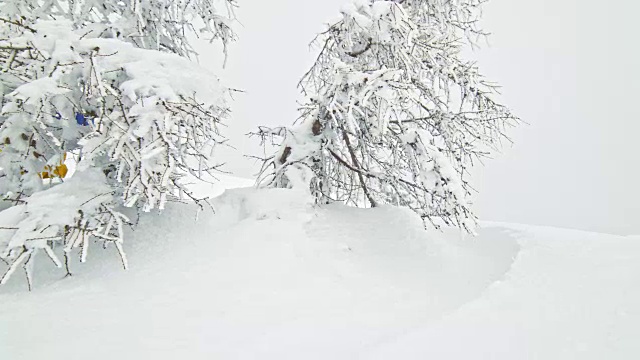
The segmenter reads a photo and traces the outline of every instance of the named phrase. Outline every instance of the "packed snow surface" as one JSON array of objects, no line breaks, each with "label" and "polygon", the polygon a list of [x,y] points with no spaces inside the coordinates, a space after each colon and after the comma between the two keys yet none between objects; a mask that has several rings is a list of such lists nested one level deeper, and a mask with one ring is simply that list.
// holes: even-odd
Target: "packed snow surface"
[{"label": "packed snow surface", "polygon": [[[216,213],[206,210],[198,214],[195,205],[169,204],[162,217],[149,214],[142,216],[136,232],[130,232],[125,244],[131,270],[123,271],[115,249],[93,250],[87,263],[73,262],[71,277],[64,278],[64,270],[56,269],[43,254],[36,265],[34,291],[29,293],[19,272],[0,291],[0,359],[93,359],[520,359],[639,359],[640,355],[640,240],[636,238],[521,225],[486,223],[474,239],[452,230],[428,233],[410,211],[396,208],[356,209],[337,205],[314,207],[295,190],[228,189],[214,200]],[[224,177],[228,185],[245,186],[245,181]],[[201,188],[200,192],[220,193],[217,189]]]}]

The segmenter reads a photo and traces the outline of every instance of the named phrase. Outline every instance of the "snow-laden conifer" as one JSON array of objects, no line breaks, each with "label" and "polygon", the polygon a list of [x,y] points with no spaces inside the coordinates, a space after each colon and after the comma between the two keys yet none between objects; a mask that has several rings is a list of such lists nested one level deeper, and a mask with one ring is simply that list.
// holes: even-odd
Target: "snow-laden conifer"
[{"label": "snow-laden conifer", "polygon": [[299,183],[309,187],[319,202],[342,202],[357,206],[397,205],[409,207],[423,218],[437,226],[443,223],[452,224],[472,231],[475,221],[470,202],[471,186],[468,182],[468,172],[474,161],[487,155],[506,139],[505,128],[519,121],[508,109],[494,100],[497,87],[482,77],[474,63],[462,59],[461,52],[465,46],[474,46],[485,34],[478,26],[482,0],[420,0],[372,1],[360,0],[342,9],[342,19],[331,26],[314,41],[321,49],[314,64],[298,84],[308,101],[302,105],[299,123],[293,128],[261,129],[259,133],[263,138],[284,137],[279,151],[264,163],[261,181],[262,186],[291,187]]},{"label": "snow-laden conifer", "polygon": [[[0,6],[0,193],[3,211],[0,215],[0,258],[10,264],[9,272],[0,277],[1,284],[21,265],[28,271],[33,256],[39,251],[46,253],[57,266],[62,265],[52,248],[62,244],[65,256],[77,247],[84,262],[90,243],[114,244],[126,268],[126,258],[122,249],[123,229],[130,221],[122,210],[127,207],[148,211],[161,208],[176,195],[190,196],[182,180],[187,174],[198,178],[218,167],[212,156],[214,146],[224,141],[218,130],[219,124],[228,116],[227,91],[212,74],[189,59],[195,53],[188,40],[193,34],[222,42],[224,47],[234,39],[230,24],[235,4],[234,0],[1,0]],[[67,166],[75,165],[73,175]]]}]

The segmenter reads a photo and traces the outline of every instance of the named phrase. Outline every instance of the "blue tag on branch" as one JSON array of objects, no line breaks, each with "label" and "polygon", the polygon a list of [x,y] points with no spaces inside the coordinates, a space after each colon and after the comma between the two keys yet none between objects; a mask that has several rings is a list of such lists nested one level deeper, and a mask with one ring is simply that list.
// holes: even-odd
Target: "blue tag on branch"
[{"label": "blue tag on branch", "polygon": [[85,116],[84,115],[80,113],[76,113],[75,116],[76,121],[78,125],[84,126],[88,126],[89,125],[87,120]]}]

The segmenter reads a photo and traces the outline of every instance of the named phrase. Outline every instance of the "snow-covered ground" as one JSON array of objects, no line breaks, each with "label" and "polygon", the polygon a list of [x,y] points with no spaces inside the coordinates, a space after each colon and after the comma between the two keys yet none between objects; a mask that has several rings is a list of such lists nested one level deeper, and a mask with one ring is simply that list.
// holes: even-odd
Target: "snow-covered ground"
[{"label": "snow-covered ground", "polygon": [[[87,264],[72,263],[73,276],[63,279],[64,271],[53,267],[43,254],[36,265],[35,290],[29,294],[21,274],[16,274],[0,292],[0,360],[63,359],[459,359],[640,359],[640,240],[635,238],[522,225],[485,223],[477,238],[462,236],[456,231],[426,232],[411,212],[396,208],[356,209],[335,205],[313,209],[295,190],[258,190],[246,188],[230,190],[215,199],[217,213],[202,212],[196,221],[196,207],[182,204],[169,205],[163,216],[143,215],[137,230],[128,236],[126,244],[131,270],[123,271],[115,249],[91,248]],[[224,177],[228,187],[246,186],[245,180]],[[204,187],[200,191],[218,194],[220,189]]]}]

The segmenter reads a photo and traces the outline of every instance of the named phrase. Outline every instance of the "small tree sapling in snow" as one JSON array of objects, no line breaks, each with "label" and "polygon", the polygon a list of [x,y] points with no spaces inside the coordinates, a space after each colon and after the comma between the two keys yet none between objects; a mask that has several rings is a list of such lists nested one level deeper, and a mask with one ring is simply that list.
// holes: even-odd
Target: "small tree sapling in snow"
[{"label": "small tree sapling in snow", "polygon": [[461,59],[463,46],[474,46],[485,34],[478,26],[482,1],[474,0],[445,1],[441,0],[370,1],[361,0],[343,7],[341,20],[332,25],[315,40],[321,49],[316,61],[298,85],[308,100],[302,107],[299,122],[295,128],[260,129],[258,133],[263,139],[284,138],[277,153],[264,161],[260,181],[262,186],[291,187],[301,183],[310,188],[319,203],[339,201],[356,206],[374,206],[390,204],[408,207],[437,227],[446,222],[473,232],[476,220],[471,208],[468,172],[473,163],[497,148],[506,137],[505,128],[518,123],[518,119],[504,106],[495,101],[496,86],[483,78],[474,63]]},{"label": "small tree sapling in snow", "polygon": [[[162,0],[150,1],[128,0],[75,1],[3,0],[0,4],[0,194],[4,210],[0,215],[0,257],[11,266],[0,278],[0,285],[21,265],[29,272],[33,256],[42,249],[59,267],[61,263],[52,248],[62,243],[65,255],[79,247],[82,261],[86,259],[89,243],[97,241],[115,245],[126,268],[126,258],[122,249],[123,228],[130,220],[121,212],[125,206],[147,211],[163,208],[167,200],[179,193],[189,195],[181,179],[188,173],[198,178],[218,167],[211,155],[214,147],[224,141],[217,128],[228,115],[226,103],[228,91],[222,87],[215,76],[189,60],[195,53],[188,40],[189,33],[220,40],[225,47],[234,37],[230,24],[236,4],[234,0]],[[75,173],[69,178],[64,160],[72,156],[76,165]]]}]

